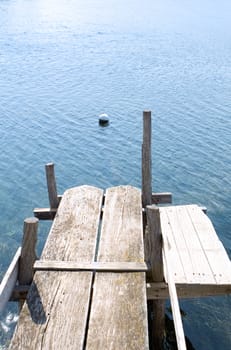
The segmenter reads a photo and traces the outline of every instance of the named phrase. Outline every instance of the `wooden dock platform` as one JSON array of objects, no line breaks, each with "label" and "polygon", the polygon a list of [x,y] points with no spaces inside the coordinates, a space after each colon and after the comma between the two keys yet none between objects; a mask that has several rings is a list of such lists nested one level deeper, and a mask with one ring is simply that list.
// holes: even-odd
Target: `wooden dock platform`
[{"label": "wooden dock platform", "polygon": [[164,236],[164,243],[172,269],[174,276],[174,281],[179,284],[217,285],[225,286],[231,284],[231,265],[227,254],[221,242],[218,237],[210,220],[206,214],[196,205],[186,205],[184,206],[175,206],[162,208],[160,209],[162,233]]},{"label": "wooden dock platform", "polygon": [[[0,285],[0,311],[4,308],[9,299],[19,301],[22,307],[19,318],[9,350],[100,350],[162,350],[165,333],[165,299],[169,298],[171,303],[177,346],[179,350],[186,350],[186,345],[178,298],[187,298],[231,294],[231,262],[209,219],[198,205],[156,206],[161,204],[171,203],[171,193],[152,193],[151,146],[151,112],[146,110],[143,114],[144,120],[144,131],[142,149],[142,190],[129,186],[110,187],[105,191],[99,188],[84,185],[68,189],[62,196],[58,196],[54,172],[54,164],[50,163],[46,165],[46,172],[50,207],[34,209],[35,218],[25,219],[22,246],[17,251]],[[40,259],[36,260],[35,248],[37,236],[38,218],[54,220]]]},{"label": "wooden dock platform", "polygon": [[102,189],[88,186],[81,186],[68,190],[64,193],[40,260],[35,261],[35,275],[25,303],[22,309],[15,333],[9,349],[93,349],[149,349],[147,306],[147,299],[164,299],[169,297],[169,267],[179,296],[190,297],[205,295],[222,294],[231,293],[231,263],[209,219],[197,205],[160,207],[160,220],[163,245],[164,281],[146,285],[147,266],[145,262],[144,252],[141,190],[130,186],[121,186],[107,189],[105,195]]},{"label": "wooden dock platform", "polygon": [[[105,201],[103,206],[103,190],[85,185],[67,190],[64,194],[41,257],[43,263],[48,262],[47,271],[44,263],[41,271],[36,271],[27,299],[22,309],[15,333],[9,349],[97,349],[148,349],[148,333],[145,272],[143,242],[141,191],[129,186],[122,186],[108,189],[105,194]],[[95,272],[97,263],[90,269],[89,264],[95,262],[104,263],[107,270],[107,263],[114,263],[114,269],[109,265],[109,271],[101,271]],[[70,262],[70,272],[66,263],[67,270],[54,265],[57,262]],[[126,271],[131,267],[119,263],[139,263],[133,271]],[[76,271],[71,262],[77,262],[82,264],[83,270]],[[88,262],[88,271],[84,269],[84,264]],[[49,266],[50,260],[53,267]],[[103,209],[101,218],[102,204]]]},{"label": "wooden dock platform", "polygon": [[178,297],[190,298],[206,296],[223,295],[231,293],[231,263],[227,253],[222,243],[218,237],[212,224],[209,218],[198,205],[180,205],[178,206],[169,206],[160,208],[161,231],[163,238],[163,251],[168,261],[163,258],[165,283],[155,284],[150,285],[147,291],[149,298],[164,298],[168,297],[168,286],[167,263],[171,268],[171,272],[177,288]]}]

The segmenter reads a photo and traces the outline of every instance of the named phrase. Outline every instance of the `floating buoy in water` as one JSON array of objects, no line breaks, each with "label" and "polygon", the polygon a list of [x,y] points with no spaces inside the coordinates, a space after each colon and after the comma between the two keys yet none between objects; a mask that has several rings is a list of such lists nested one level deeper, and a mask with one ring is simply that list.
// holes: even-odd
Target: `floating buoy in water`
[{"label": "floating buoy in water", "polygon": [[109,116],[105,113],[101,114],[99,116],[99,124],[102,126],[107,126],[109,123]]}]

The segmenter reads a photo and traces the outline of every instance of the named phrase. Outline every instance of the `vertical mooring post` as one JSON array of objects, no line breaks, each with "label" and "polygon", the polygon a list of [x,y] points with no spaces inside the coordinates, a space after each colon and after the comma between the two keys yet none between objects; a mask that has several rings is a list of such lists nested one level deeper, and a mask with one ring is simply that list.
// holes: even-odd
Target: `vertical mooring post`
[{"label": "vertical mooring post", "polygon": [[[35,261],[37,257],[36,254],[36,249],[37,235],[38,225],[39,219],[32,217],[24,220],[24,224],[22,244],[21,255],[19,262],[19,268],[18,279],[19,285],[30,285],[32,281],[34,272],[33,267]],[[19,305],[20,303],[20,308],[24,300],[20,300]]]},{"label": "vertical mooring post", "polygon": [[[147,227],[145,235],[146,259],[149,263],[151,267],[151,276],[152,282],[163,282],[164,278],[163,268],[162,245],[162,238],[160,216],[159,208],[154,205],[150,205],[146,207],[147,223]],[[159,350],[163,348],[163,344],[165,328],[165,300],[152,300],[151,303],[151,308],[153,313],[152,332],[151,338],[152,340],[152,349]]]},{"label": "vertical mooring post", "polygon": [[46,174],[47,184],[50,207],[50,208],[55,209],[57,209],[59,204],[59,199],[58,199],[56,183],[54,168],[54,164],[53,163],[49,163],[45,165]]},{"label": "vertical mooring post", "polygon": [[142,155],[142,204],[143,208],[144,208],[152,203],[152,176],[151,155],[151,136],[152,132],[151,119],[151,111],[144,111],[143,114],[143,134]]}]

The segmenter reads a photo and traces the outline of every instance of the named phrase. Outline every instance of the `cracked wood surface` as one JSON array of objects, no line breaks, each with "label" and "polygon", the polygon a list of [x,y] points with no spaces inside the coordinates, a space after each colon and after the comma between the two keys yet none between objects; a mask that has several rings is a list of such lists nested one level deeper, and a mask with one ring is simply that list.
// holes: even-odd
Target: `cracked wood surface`
[{"label": "cracked wood surface", "polygon": [[[96,273],[94,287],[88,333],[86,350],[106,349],[115,350],[144,350],[148,349],[148,335],[147,312],[145,272],[136,272],[134,273]],[[103,220],[97,261],[102,262],[144,262],[143,234],[141,192],[137,189],[130,186],[119,186],[106,190]]]},{"label": "cracked wood surface", "polygon": [[[53,349],[57,350],[70,349],[82,349],[85,341],[85,331],[87,320],[93,272],[68,272],[38,271],[36,273],[26,301],[20,314],[19,320],[12,340],[9,349],[12,350],[24,350]],[[97,235],[103,195],[103,191],[97,188],[86,186],[81,186],[66,191],[61,202],[42,254],[42,259],[68,261],[82,261],[89,262],[94,261]]]}]

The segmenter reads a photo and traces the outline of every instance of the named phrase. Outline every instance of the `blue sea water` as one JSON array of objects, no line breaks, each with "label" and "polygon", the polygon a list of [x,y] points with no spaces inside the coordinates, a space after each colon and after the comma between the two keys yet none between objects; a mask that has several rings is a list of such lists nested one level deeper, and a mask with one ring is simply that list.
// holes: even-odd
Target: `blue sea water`
[{"label": "blue sea water", "polygon": [[[24,218],[31,216],[34,207],[48,205],[43,165],[51,161],[55,163],[58,188],[60,194],[67,188],[81,184],[91,184],[104,188],[125,183],[141,187],[141,161],[142,111],[147,108],[153,110],[153,191],[172,191],[175,204],[194,203],[206,206],[219,236],[231,257],[231,213],[230,209],[231,187],[231,32],[230,23],[231,3],[227,0],[161,0],[126,0],[0,0],[0,244],[0,279],[4,273],[21,241]],[[231,349],[231,301],[230,296],[216,298],[210,298],[182,301],[181,306],[185,313],[184,322],[185,333],[196,350]],[[6,347],[17,317],[16,306],[10,306],[0,317],[0,349]],[[40,223],[38,249],[41,252],[50,224]],[[106,129],[98,126],[98,116],[101,112],[110,115],[110,124]]]}]

